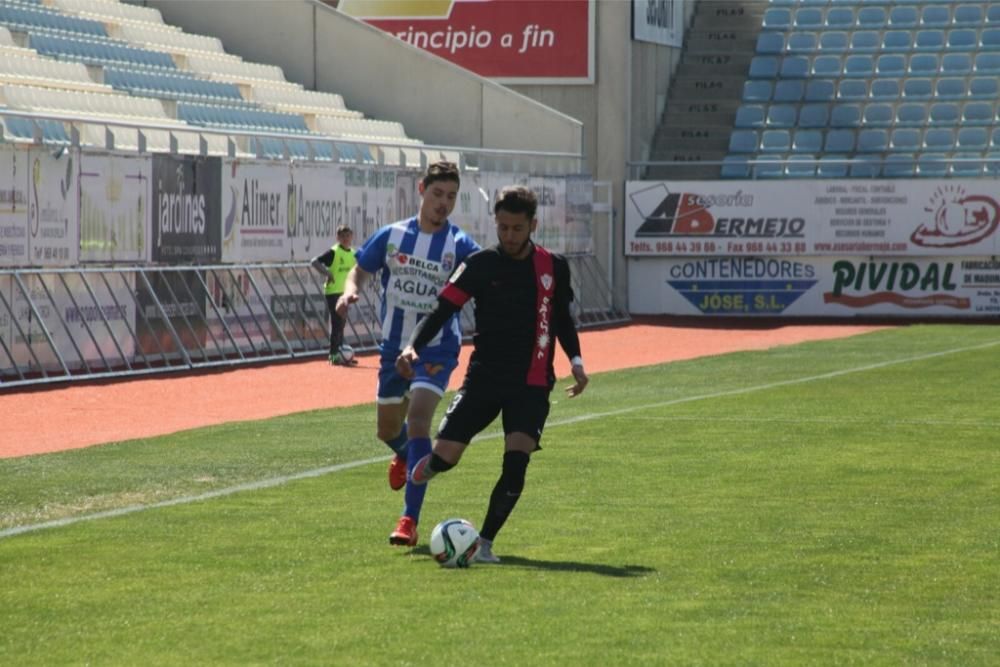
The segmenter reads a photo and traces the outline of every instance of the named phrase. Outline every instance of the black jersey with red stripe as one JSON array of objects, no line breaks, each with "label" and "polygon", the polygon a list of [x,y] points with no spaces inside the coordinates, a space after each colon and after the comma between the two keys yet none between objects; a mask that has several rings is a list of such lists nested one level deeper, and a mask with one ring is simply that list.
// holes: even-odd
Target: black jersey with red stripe
[{"label": "black jersey with red stripe", "polygon": [[557,338],[568,357],[580,355],[579,340],[569,307],[574,297],[571,285],[569,264],[564,257],[534,245],[526,259],[513,259],[495,245],[472,254],[455,270],[439,297],[439,306],[460,309],[468,299],[474,299],[475,319],[474,350],[470,363],[469,374],[487,373],[494,380],[552,387],[555,381],[553,363],[555,343]]}]

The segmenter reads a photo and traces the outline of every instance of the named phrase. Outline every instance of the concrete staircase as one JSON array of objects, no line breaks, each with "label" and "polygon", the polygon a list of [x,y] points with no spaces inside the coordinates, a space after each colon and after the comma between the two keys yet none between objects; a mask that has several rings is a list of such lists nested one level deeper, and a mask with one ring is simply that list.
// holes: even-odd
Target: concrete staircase
[{"label": "concrete staircase", "polygon": [[649,160],[685,163],[669,166],[649,167],[644,175],[645,179],[714,179],[719,177],[721,165],[698,165],[704,161],[721,161],[727,153],[729,139],[761,25],[762,16],[769,4],[764,0],[700,0],[684,43],[682,57],[670,87],[663,118],[655,134]]}]

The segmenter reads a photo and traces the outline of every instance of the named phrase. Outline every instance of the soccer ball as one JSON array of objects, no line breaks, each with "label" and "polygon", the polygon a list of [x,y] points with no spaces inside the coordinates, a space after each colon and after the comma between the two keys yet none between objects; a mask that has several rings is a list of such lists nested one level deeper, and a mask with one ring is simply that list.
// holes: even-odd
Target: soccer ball
[{"label": "soccer ball", "polygon": [[436,525],[431,534],[430,541],[430,551],[435,560],[443,567],[452,568],[466,568],[474,561],[480,547],[480,539],[478,531],[468,520],[454,518],[443,521]]},{"label": "soccer ball", "polygon": [[345,362],[351,362],[355,356],[355,352],[353,348],[349,345],[345,343],[339,347],[339,352],[341,359]]}]

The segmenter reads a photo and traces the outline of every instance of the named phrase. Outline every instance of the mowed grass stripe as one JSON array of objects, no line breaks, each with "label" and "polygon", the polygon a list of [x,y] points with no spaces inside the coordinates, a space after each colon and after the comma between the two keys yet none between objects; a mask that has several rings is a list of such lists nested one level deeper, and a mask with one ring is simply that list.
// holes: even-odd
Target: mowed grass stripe
[{"label": "mowed grass stripe", "polygon": [[[252,481],[193,495],[188,495],[145,504],[135,504],[108,510],[36,523],[10,527],[0,530],[0,539],[35,531],[66,526],[79,522],[111,518],[142,511],[195,502],[200,502],[227,495],[277,486],[307,478],[325,475],[359,466],[386,461],[391,457],[383,456],[358,460],[256,481]],[[549,420],[548,428],[577,424],[581,422],[673,406],[695,401],[709,400],[829,379],[848,374],[870,371],[897,365],[929,360],[939,357],[986,349],[1000,344],[1000,339],[974,345],[931,352],[899,359],[892,359],[852,368],[841,369],[821,374],[711,393],[673,399],[662,402],[631,406],[612,411],[596,412],[568,418]],[[481,434],[476,441],[500,437],[499,432]]]}]

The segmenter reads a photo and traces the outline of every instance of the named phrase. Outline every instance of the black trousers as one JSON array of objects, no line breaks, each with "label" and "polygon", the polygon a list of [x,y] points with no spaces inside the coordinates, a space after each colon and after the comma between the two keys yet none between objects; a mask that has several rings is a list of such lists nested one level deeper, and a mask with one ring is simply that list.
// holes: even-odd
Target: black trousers
[{"label": "black trousers", "polygon": [[336,311],[336,303],[342,294],[329,294],[325,295],[330,315],[330,355],[338,353],[340,347],[343,342],[343,334],[346,323],[346,319],[339,316]]}]

